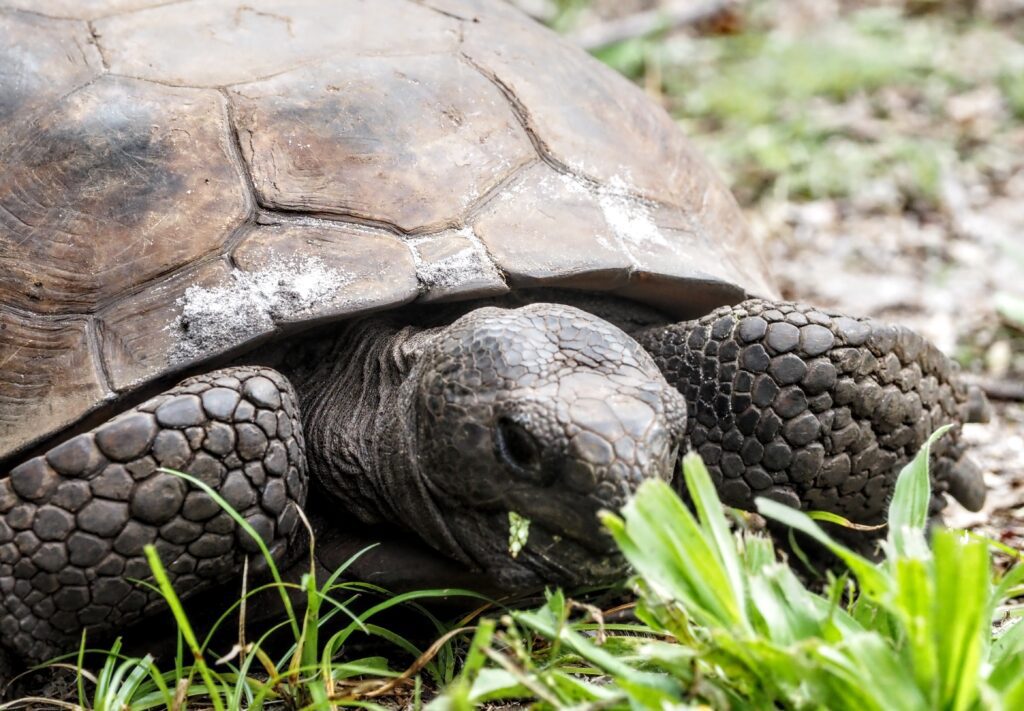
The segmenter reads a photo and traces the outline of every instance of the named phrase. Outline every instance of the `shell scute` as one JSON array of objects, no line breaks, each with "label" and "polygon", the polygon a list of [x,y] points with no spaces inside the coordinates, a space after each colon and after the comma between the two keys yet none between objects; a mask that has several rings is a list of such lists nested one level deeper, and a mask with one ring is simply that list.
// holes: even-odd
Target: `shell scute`
[{"label": "shell scute", "polygon": [[[174,358],[179,362],[185,358],[181,344],[191,327],[183,308],[185,298],[189,290],[213,289],[231,282],[231,268],[224,260],[216,260],[201,264],[164,281],[157,286],[123,297],[100,312],[98,320],[98,330],[101,353],[114,390],[122,394],[157,377],[167,369],[168,361]],[[250,334],[250,338],[258,338],[265,333],[255,329]],[[244,319],[244,313],[238,319]]]},{"label": "shell scute", "polygon": [[342,214],[394,225],[407,232],[441,228],[458,222],[469,207],[518,167],[536,157],[531,144],[501,92],[469,66],[453,56],[354,58],[322,63],[232,89],[242,146],[262,204],[275,208],[325,214]]},{"label": "shell scute", "polygon": [[276,324],[307,323],[322,320],[335,320],[385,308],[396,307],[411,301],[419,294],[414,260],[408,246],[394,236],[353,227],[320,224],[304,225],[263,225],[249,233],[233,254],[234,260],[240,270],[252,278],[266,280],[269,275],[276,277],[278,303],[268,313]]},{"label": "shell scute", "polygon": [[545,153],[570,171],[602,183],[616,180],[626,184],[640,196],[695,212],[705,183],[717,179],[668,114],[652,105],[651,98],[619,74],[553,34],[541,42],[541,34],[549,31],[519,23],[476,23],[468,26],[463,50],[483,73],[493,78],[524,110],[525,118]]},{"label": "shell scute", "polygon": [[88,28],[84,23],[49,19],[28,13],[12,12],[0,8],[0,89],[0,126],[8,127],[18,118],[30,114],[33,109],[39,109],[69,91],[88,82],[102,72],[102,59],[92,43]]},{"label": "shell scute", "polygon": [[353,57],[453,51],[459,44],[458,21],[404,0],[355,0],[324,2],[320,0],[245,0],[190,0],[108,18],[94,23],[112,72],[182,86],[221,87],[271,76],[331,56]]},{"label": "shell scute", "polygon": [[496,197],[474,223],[474,229],[499,266],[509,277],[511,286],[518,287],[543,285],[606,290],[625,285],[631,265],[629,257],[617,243],[616,237],[604,220],[596,200],[587,186],[574,178],[557,172],[542,162],[528,170]]},{"label": "shell scute", "polygon": [[50,320],[27,316],[0,307],[0,453],[20,445],[32,434],[51,432],[72,424],[106,397],[108,393],[89,345],[88,324],[85,318]]},{"label": "shell scute", "polygon": [[416,270],[410,249],[394,237],[342,227],[311,225],[258,226],[247,233],[233,253],[233,265],[224,260],[206,263],[150,289],[120,300],[101,314],[100,336],[102,352],[114,389],[122,393],[156,378],[235,349],[244,344],[265,339],[282,328],[347,317],[409,302],[418,295]]},{"label": "shell scute", "polygon": [[245,220],[249,205],[242,178],[228,155],[226,119],[220,98],[215,92],[181,89],[107,76],[67,96],[50,111],[32,121],[15,126],[0,139],[0,213],[9,217],[0,224],[0,300],[27,310],[46,313],[87,313],[118,295],[146,285],[152,279],[220,249],[225,237]]},{"label": "shell scute", "polygon": [[416,263],[418,277],[423,287],[420,301],[449,301],[488,297],[507,293],[509,288],[503,276],[493,262],[485,247],[473,230],[469,227],[409,239],[408,243],[413,252]]}]

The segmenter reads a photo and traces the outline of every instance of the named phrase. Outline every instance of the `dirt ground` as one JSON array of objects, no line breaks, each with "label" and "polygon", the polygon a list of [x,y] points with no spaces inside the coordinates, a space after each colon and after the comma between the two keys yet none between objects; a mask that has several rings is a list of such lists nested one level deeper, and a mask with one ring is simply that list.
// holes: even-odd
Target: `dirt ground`
[{"label": "dirt ground", "polygon": [[986,505],[978,514],[950,505],[948,524],[976,529],[1015,547],[1024,545],[1024,224],[1024,2],[1017,0],[916,0],[881,2],[854,0],[766,0],[717,4],[696,0],[516,0],[570,37],[593,37],[595,27],[613,36],[624,20],[655,9],[664,19],[715,4],[725,7],[726,22],[680,27],[590,50],[640,83],[672,112],[724,173],[741,201],[785,297],[910,325],[962,363],[965,376],[995,395],[992,422],[965,426],[964,433],[991,489]]}]

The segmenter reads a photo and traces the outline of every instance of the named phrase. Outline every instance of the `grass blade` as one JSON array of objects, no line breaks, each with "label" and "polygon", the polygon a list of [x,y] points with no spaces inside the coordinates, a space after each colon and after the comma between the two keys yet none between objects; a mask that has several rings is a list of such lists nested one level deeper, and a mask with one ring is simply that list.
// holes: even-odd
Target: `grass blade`
[{"label": "grass blade", "polygon": [[149,544],[144,547],[145,555],[154,575],[157,584],[173,615],[178,628],[188,645],[195,660],[195,665],[204,682],[208,694],[215,711],[226,711],[211,671],[205,661],[202,649],[199,644],[179,599],[170,582],[165,569],[154,546]]},{"label": "grass blade", "polygon": [[251,537],[258,547],[279,590],[283,605],[291,625],[293,634],[297,640],[300,636],[299,623],[275,562],[266,544],[255,530],[218,492],[201,480],[189,474],[170,469],[161,468],[156,471],[179,477],[200,489],[218,504],[235,522],[243,531]]},{"label": "grass blade", "polygon": [[[711,548],[729,581],[733,599],[742,602],[747,594],[742,567],[736,548],[736,542],[723,513],[722,504],[702,459],[695,453],[691,452],[684,457],[682,465],[686,485],[697,510],[701,525],[709,541],[713,544]],[[744,627],[749,627],[744,604],[737,604],[736,611]]]},{"label": "grass blade", "polygon": [[938,657],[942,707],[954,711],[961,711],[972,707],[977,700],[976,682],[979,677],[991,620],[988,591],[990,571],[988,547],[982,542],[965,537],[956,532],[941,530],[934,533],[933,540],[935,582],[935,643]]},{"label": "grass blade", "polygon": [[888,545],[891,549],[889,556],[895,558],[902,556],[927,556],[928,552],[924,537],[924,532],[928,523],[928,511],[931,494],[929,467],[930,450],[933,443],[951,429],[948,425],[935,431],[920,449],[915,457],[901,472],[896,482],[888,514],[889,526]]}]

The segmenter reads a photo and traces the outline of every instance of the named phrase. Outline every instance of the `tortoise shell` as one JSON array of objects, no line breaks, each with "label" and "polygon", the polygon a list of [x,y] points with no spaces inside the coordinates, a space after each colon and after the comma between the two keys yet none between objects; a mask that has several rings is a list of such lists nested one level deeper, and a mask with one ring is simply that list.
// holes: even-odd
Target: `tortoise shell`
[{"label": "tortoise shell", "polygon": [[628,81],[498,0],[0,0],[0,428],[1,461],[118,408],[156,382],[307,326],[415,302],[470,299],[539,286],[611,291],[685,317],[773,290],[733,198],[664,112]]}]

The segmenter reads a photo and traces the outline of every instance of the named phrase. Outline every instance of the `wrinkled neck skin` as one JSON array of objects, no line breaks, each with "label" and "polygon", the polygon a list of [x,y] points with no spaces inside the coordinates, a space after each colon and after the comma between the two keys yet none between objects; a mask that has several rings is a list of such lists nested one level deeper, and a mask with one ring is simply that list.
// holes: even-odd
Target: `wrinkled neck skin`
[{"label": "wrinkled neck skin", "polygon": [[435,311],[428,316],[443,327],[411,327],[392,314],[342,325],[329,336],[296,345],[280,364],[300,395],[311,478],[325,495],[318,503],[325,526],[363,524],[410,530],[435,551],[509,590],[525,591],[549,584],[568,586],[597,584],[621,578],[626,566],[599,521],[599,511],[619,509],[645,478],[670,479],[685,427],[686,407],[681,395],[666,382],[650,355],[621,329],[589,311],[544,301],[514,307],[483,305]]},{"label": "wrinkled neck skin", "polygon": [[412,528],[427,544],[465,565],[473,565],[443,523],[443,515],[434,502],[436,493],[419,467],[416,454],[414,393],[418,377],[417,362],[424,345],[441,329],[404,326],[384,318],[353,322],[327,339],[312,342],[290,353],[290,374],[301,401],[311,478],[338,503],[329,509],[338,512],[340,523],[351,524],[350,516],[355,516],[362,524],[395,526],[399,521]]}]

